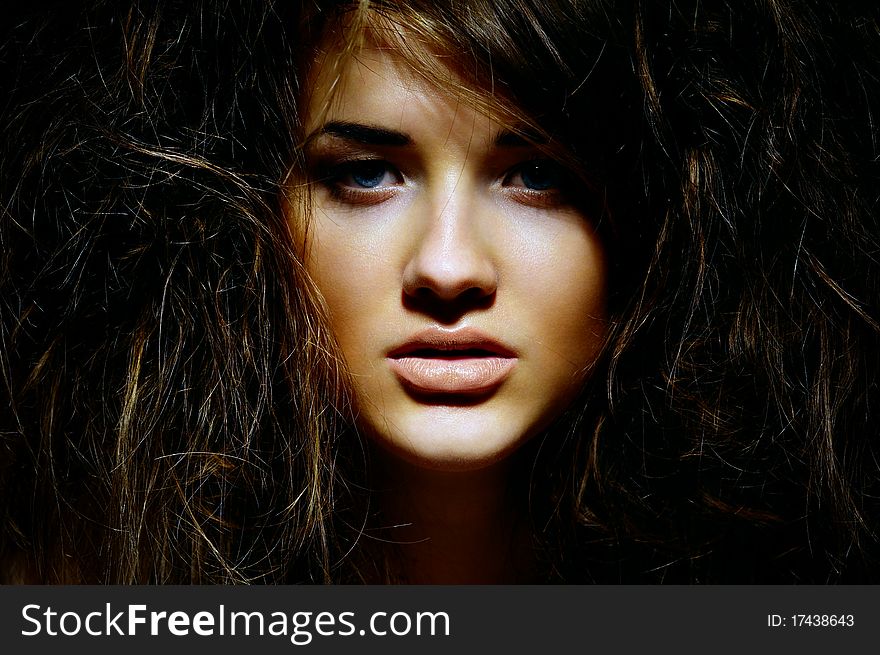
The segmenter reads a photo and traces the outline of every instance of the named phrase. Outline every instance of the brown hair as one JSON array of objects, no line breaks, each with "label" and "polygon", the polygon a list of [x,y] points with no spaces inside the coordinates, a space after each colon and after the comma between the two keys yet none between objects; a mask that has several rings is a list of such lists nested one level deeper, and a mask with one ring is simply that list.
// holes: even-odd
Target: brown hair
[{"label": "brown hair", "polygon": [[[118,17],[114,6],[102,3],[73,17],[55,16],[27,41],[12,107],[4,113],[4,128],[20,145],[3,153],[3,365],[9,409],[3,416],[2,493],[4,533],[3,554],[17,562],[18,580],[52,582],[252,582],[297,579],[329,580],[337,556],[327,521],[335,477],[336,407],[343,405],[336,361],[309,282],[293,251],[287,224],[277,209],[277,183],[290,156],[290,125],[296,116],[288,81],[296,76],[282,16],[268,5],[234,23],[209,3],[196,3],[189,13],[167,3],[136,3]],[[263,52],[253,71],[245,70],[254,42]],[[14,39],[5,48],[19,54]]]},{"label": "brown hair", "polygon": [[[783,5],[765,0],[731,10],[702,3],[614,3],[609,0],[425,2],[133,3],[121,15],[115,3],[98,2],[86,12],[64,5],[44,26],[13,33],[2,54],[10,93],[1,117],[6,141],[0,159],[0,370],[10,410],[0,417],[3,553],[32,582],[268,582],[357,580],[365,559],[351,555],[369,512],[362,448],[347,425],[344,377],[279,206],[288,172],[298,160],[299,107],[313,53],[330,28],[349,25],[343,40],[355,49],[364,25],[405,27],[399,47],[430,79],[549,138],[555,152],[598,192],[610,267],[610,340],[581,396],[556,425],[529,446],[533,529],[552,581],[792,582],[869,581],[877,579],[879,470],[876,450],[878,374],[878,155],[873,130],[880,74],[877,16],[806,0]],[[448,55],[438,67],[422,56],[431,50]]]}]

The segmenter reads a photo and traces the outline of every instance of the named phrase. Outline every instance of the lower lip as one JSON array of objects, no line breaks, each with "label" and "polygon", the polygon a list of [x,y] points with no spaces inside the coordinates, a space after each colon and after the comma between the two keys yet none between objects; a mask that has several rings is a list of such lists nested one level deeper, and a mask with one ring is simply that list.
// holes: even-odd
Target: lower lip
[{"label": "lower lip", "polygon": [[516,364],[516,358],[494,357],[440,358],[401,357],[388,360],[392,370],[401,380],[405,386],[417,392],[431,394],[481,395],[491,392],[501,385],[511,373]]}]

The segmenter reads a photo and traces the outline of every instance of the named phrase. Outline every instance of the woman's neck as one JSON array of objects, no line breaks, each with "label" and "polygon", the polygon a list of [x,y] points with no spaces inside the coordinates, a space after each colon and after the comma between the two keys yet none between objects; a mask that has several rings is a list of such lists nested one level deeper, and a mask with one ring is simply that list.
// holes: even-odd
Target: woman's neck
[{"label": "woman's neck", "polygon": [[384,453],[377,453],[377,475],[375,479],[382,524],[381,538],[396,545],[398,573],[405,582],[416,584],[492,584],[530,581],[536,566],[525,513],[524,490],[518,487],[522,477],[515,474],[516,462],[508,460],[476,471],[458,472],[436,471],[415,466]]}]

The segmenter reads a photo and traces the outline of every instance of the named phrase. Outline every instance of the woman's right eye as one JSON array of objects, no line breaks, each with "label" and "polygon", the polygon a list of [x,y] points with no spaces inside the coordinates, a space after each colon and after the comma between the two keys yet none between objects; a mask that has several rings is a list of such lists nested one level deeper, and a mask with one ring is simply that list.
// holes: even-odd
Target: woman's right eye
[{"label": "woman's right eye", "polygon": [[388,170],[388,164],[382,161],[363,161],[352,163],[348,168],[348,172],[337,180],[341,183],[361,187],[365,189],[374,189],[380,186],[384,186],[390,183],[394,184],[397,180],[392,178],[391,171]]},{"label": "woman's right eye", "polygon": [[379,159],[363,159],[330,163],[320,167],[315,177],[316,181],[328,191],[332,199],[338,202],[351,205],[370,205],[382,202],[393,196],[405,181],[404,177],[398,169],[387,161]]},{"label": "woman's right eye", "polygon": [[406,180],[398,168],[384,159],[343,159],[328,158],[323,162],[319,160],[310,166],[312,180],[327,192],[331,200],[347,205],[375,205],[393,197]]},{"label": "woman's right eye", "polygon": [[332,166],[327,173],[326,181],[338,187],[343,187],[361,190],[372,190],[397,185],[403,183],[403,178],[399,171],[389,163],[383,160],[359,160],[346,162]]}]

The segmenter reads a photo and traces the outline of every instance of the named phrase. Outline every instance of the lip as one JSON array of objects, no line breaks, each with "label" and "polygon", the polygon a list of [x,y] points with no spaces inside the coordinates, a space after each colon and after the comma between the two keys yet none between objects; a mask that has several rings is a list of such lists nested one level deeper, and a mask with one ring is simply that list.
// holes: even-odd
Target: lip
[{"label": "lip", "polygon": [[501,342],[474,328],[462,328],[455,330],[430,328],[419,332],[405,342],[388,353],[387,360],[391,369],[407,389],[418,394],[472,396],[486,395],[500,387],[514,369],[518,360],[516,352]]}]

